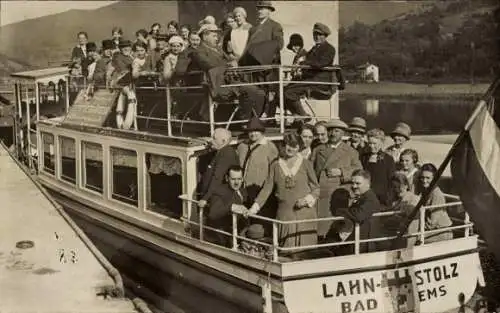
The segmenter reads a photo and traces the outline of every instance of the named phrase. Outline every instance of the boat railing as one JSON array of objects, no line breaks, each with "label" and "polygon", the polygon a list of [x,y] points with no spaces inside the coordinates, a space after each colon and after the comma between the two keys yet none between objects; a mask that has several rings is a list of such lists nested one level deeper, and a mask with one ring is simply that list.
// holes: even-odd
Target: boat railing
[{"label": "boat railing", "polygon": [[[135,119],[139,120],[164,122],[169,136],[173,135],[172,124],[180,124],[182,133],[183,124],[208,125],[212,136],[215,128],[222,127],[228,128],[232,125],[243,124],[249,120],[235,120],[236,112],[240,109],[237,99],[231,102],[234,106],[228,121],[216,121],[215,112],[218,106],[226,103],[219,103],[212,98],[210,88],[214,88],[210,78],[205,72],[193,71],[175,75],[175,79],[165,82],[161,77],[160,73],[148,73],[144,76],[149,80],[140,82],[136,78],[132,84],[134,91],[145,90],[164,91],[166,100],[166,117],[160,117],[136,112]],[[331,66],[318,69],[300,65],[267,65],[265,66],[243,66],[226,68],[224,73],[225,77],[240,77],[236,81],[229,84],[222,83],[216,88],[230,88],[248,86],[256,86],[262,88],[268,86],[278,87],[271,91],[267,90],[266,97],[269,97],[269,93],[275,93],[278,113],[274,116],[260,117],[264,121],[273,120],[277,122],[281,133],[285,133],[286,123],[295,120],[308,119],[313,118],[314,120],[335,118],[338,113],[331,109],[328,116],[316,115],[312,107],[310,110],[314,116],[286,115],[286,111],[284,99],[284,89],[288,84],[326,85],[334,87],[340,84],[333,74],[341,70],[339,66]],[[203,105],[208,105],[208,120],[193,120],[188,118],[189,110],[181,118],[173,112],[176,102],[174,93],[191,92],[195,90],[200,90],[204,99]],[[331,81],[291,80],[291,73],[303,70],[313,70],[317,72],[331,72]],[[80,85],[76,90],[90,90],[89,88],[121,89],[121,87],[99,86],[87,81],[85,77],[77,75],[69,75],[68,81],[73,82],[73,87]],[[277,72],[272,81],[253,81],[254,74],[269,73],[273,71]],[[194,84],[188,82],[195,80],[200,83]]]},{"label": "boat railing", "polygon": [[[183,218],[188,230],[194,230],[199,240],[204,241],[205,237],[204,235],[207,230],[213,232],[221,234],[231,239],[231,250],[238,251],[242,241],[249,242],[260,246],[272,250],[272,255],[271,260],[277,262],[281,260],[280,255],[289,252],[302,252],[349,245],[354,245],[354,255],[361,254],[360,246],[364,244],[384,242],[390,244],[398,237],[395,235],[362,239],[360,235],[360,225],[355,223],[353,231],[355,240],[336,242],[329,242],[311,245],[307,245],[295,247],[284,247],[280,246],[279,237],[279,227],[284,225],[314,223],[330,221],[331,222],[338,222],[346,219],[341,216],[335,216],[326,218],[322,218],[284,221],[257,215],[250,215],[247,217],[264,223],[268,223],[272,225],[272,239],[271,243],[251,239],[239,234],[238,221],[242,219],[242,213],[232,212],[232,233],[205,225],[204,218],[205,211],[203,207],[198,207],[198,212],[197,221],[190,216]],[[454,224],[448,227],[444,227],[430,230],[426,229],[426,212],[438,209],[455,209],[460,210],[462,207],[462,202],[457,200],[458,197],[453,195],[446,195],[451,202],[439,205],[422,206],[420,210],[418,219],[419,227],[418,231],[405,234],[401,237],[407,239],[414,238],[413,243],[419,245],[424,245],[429,237],[437,234],[451,232],[455,233],[460,230],[464,231],[463,236],[468,237],[472,235],[472,231],[473,225],[470,221],[469,215],[464,211],[464,219],[455,219]],[[375,213],[370,218],[381,218],[401,215],[400,211],[384,211]],[[181,199],[195,205],[199,202],[184,195],[180,195]]]}]

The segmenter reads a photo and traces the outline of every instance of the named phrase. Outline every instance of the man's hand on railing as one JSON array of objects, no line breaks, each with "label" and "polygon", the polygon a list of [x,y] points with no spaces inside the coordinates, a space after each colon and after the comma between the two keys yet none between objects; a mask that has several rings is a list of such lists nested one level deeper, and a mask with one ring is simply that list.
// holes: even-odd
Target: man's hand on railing
[{"label": "man's hand on railing", "polygon": [[231,209],[233,213],[244,215],[248,212],[248,209],[243,205],[236,204],[232,204]]},{"label": "man's hand on railing", "polygon": [[207,205],[207,201],[205,200],[199,200],[198,203],[198,207],[203,208]]}]

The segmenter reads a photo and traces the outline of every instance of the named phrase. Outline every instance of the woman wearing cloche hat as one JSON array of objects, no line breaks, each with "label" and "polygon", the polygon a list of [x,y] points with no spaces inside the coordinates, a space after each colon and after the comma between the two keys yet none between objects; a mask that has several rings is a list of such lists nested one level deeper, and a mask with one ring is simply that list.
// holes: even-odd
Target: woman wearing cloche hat
[{"label": "woman wearing cloche hat", "polygon": [[411,129],[409,125],[403,122],[398,122],[393,130],[390,135],[394,142],[394,144],[387,148],[386,151],[388,154],[392,156],[395,162],[399,162],[401,152],[405,149],[406,143],[410,140],[411,134]]}]

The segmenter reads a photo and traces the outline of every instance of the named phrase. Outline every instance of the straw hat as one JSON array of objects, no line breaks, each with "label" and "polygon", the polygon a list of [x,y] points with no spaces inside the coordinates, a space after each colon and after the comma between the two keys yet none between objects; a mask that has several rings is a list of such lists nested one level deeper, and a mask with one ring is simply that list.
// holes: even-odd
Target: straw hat
[{"label": "straw hat", "polygon": [[240,235],[250,239],[257,240],[263,239],[265,235],[265,231],[263,226],[260,224],[253,224],[248,227],[244,228],[241,232]]},{"label": "straw hat", "polygon": [[348,126],[346,123],[339,119],[333,119],[325,123],[325,127],[328,129],[335,128],[337,128],[345,130],[349,127]]}]

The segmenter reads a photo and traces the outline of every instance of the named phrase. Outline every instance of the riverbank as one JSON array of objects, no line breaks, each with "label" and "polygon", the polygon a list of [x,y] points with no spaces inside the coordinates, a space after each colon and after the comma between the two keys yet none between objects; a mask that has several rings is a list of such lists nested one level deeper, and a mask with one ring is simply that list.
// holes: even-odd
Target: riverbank
[{"label": "riverbank", "polygon": [[345,89],[342,93],[345,95],[368,96],[407,96],[430,97],[445,97],[462,96],[481,95],[485,93],[489,85],[490,84],[435,84],[431,85],[423,84],[416,84],[392,82],[381,82],[377,83],[357,83],[347,84]]}]

